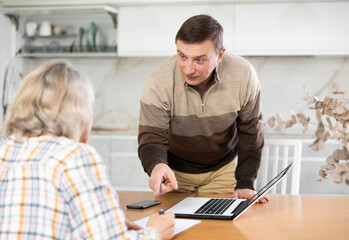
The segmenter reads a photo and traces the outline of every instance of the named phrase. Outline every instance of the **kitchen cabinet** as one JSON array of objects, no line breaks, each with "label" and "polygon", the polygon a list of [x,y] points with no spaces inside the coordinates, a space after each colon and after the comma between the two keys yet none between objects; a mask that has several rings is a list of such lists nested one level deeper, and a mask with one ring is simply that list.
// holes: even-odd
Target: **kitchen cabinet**
[{"label": "kitchen cabinet", "polygon": [[311,2],[303,1],[305,2],[281,3],[264,3],[236,4],[235,39],[235,50],[238,54],[255,56],[262,55],[266,56],[281,55],[349,55],[349,2]]},{"label": "kitchen cabinet", "polygon": [[[32,5],[28,2],[21,5],[12,6],[0,5],[0,11],[4,13],[7,17],[11,19],[16,30],[17,39],[16,40],[16,56],[19,57],[82,57],[116,57],[117,51],[117,10],[115,6],[103,5],[64,3],[53,5],[42,5]],[[43,26],[48,26],[45,30]]]},{"label": "kitchen cabinet", "polygon": [[243,56],[296,56],[319,55],[341,55],[345,56],[349,54],[349,2],[339,1],[334,2],[330,1],[298,1],[294,2],[288,1],[252,1],[220,1],[214,5],[209,1],[199,4],[188,3],[179,5],[159,4],[120,6],[119,19],[119,47],[118,52],[119,56],[169,56],[176,53],[176,48],[174,40],[176,33],[183,22],[188,18],[196,14],[205,13],[212,15],[221,23],[224,29],[224,44],[228,52],[234,52]]},{"label": "kitchen cabinet", "polygon": [[175,36],[180,27],[185,20],[194,15],[204,13],[209,14],[214,17],[220,22],[224,29],[224,45],[228,51],[232,51],[234,44],[234,4],[198,4],[194,5],[186,4],[180,5],[122,6],[119,8],[118,39],[118,56],[168,56],[176,54]]},{"label": "kitchen cabinet", "polygon": [[144,171],[138,156],[137,150],[138,146],[137,139],[137,135],[108,134],[91,134],[87,143],[95,148],[102,157],[105,162],[108,175],[114,188],[118,190],[128,190],[151,191],[148,185],[149,177]]}]

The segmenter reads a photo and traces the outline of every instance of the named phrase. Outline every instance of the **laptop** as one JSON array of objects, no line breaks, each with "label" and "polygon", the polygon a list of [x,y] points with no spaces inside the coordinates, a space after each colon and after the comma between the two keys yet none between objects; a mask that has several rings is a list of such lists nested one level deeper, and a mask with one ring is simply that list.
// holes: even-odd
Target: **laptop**
[{"label": "laptop", "polygon": [[291,163],[274,178],[271,180],[260,190],[251,198],[247,200],[245,199],[221,198],[214,198],[192,197],[188,197],[184,199],[172,207],[165,212],[173,212],[176,217],[187,218],[195,218],[216,219],[235,220],[244,212],[262,197],[270,190],[279,182],[284,178],[289,171],[293,163]]}]

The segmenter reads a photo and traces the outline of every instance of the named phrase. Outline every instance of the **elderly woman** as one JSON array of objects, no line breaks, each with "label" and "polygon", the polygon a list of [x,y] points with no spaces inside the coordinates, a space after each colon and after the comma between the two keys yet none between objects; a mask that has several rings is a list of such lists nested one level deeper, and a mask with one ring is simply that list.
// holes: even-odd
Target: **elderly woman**
[{"label": "elderly woman", "polygon": [[174,227],[174,214],[159,215],[155,214],[150,217],[147,227],[142,229],[126,220],[118,201],[118,196],[111,186],[106,174],[104,162],[94,148],[86,144],[93,121],[93,110],[94,98],[93,89],[88,79],[70,64],[63,60],[56,60],[48,63],[32,72],[24,79],[18,92],[7,113],[4,130],[5,138],[0,141],[0,239],[156,239],[168,239],[172,236]]}]

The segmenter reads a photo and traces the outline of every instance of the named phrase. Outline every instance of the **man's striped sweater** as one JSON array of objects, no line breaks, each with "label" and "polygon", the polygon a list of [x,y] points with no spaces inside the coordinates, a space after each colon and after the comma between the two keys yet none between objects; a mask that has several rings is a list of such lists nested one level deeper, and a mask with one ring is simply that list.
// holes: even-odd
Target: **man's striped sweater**
[{"label": "man's striped sweater", "polygon": [[138,140],[139,145],[138,152],[144,169],[149,175],[156,164],[165,163],[175,170],[190,173],[202,173],[216,170],[230,162],[238,155],[238,163],[235,175],[237,182],[236,188],[248,188],[253,189],[253,183],[259,167],[264,140],[261,123],[260,88],[258,78],[252,65],[244,59],[236,55],[225,53],[222,61],[214,71],[214,83],[208,88],[203,97],[192,87],[187,84],[178,67],[176,56],[169,58],[150,74],[144,85],[141,100]]}]

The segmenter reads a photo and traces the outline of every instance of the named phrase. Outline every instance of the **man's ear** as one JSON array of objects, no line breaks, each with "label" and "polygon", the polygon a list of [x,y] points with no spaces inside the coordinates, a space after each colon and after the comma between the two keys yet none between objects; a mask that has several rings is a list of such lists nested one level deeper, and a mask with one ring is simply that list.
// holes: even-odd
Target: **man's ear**
[{"label": "man's ear", "polygon": [[220,63],[222,60],[225,50],[225,49],[223,46],[219,51],[217,62],[218,63]]}]

